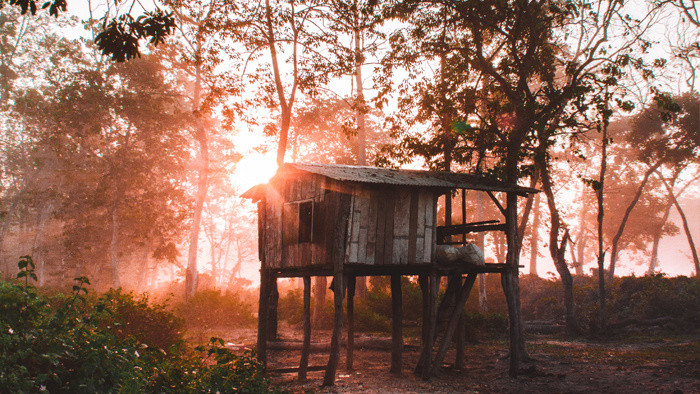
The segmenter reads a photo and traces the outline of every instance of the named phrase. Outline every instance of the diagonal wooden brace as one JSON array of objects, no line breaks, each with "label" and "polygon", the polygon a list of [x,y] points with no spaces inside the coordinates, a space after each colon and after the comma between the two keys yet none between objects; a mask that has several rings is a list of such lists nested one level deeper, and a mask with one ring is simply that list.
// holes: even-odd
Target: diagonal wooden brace
[{"label": "diagonal wooden brace", "polygon": [[477,275],[474,273],[468,275],[464,283],[461,287],[458,300],[451,318],[450,319],[446,332],[438,349],[434,360],[431,364],[430,376],[434,376],[442,365],[459,320],[464,311],[464,308],[469,296],[471,290],[475,282]]}]

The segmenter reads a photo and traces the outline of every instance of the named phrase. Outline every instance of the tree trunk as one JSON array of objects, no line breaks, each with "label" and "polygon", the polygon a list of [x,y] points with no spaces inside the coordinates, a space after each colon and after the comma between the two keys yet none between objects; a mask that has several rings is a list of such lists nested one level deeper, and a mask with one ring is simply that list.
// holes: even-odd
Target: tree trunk
[{"label": "tree trunk", "polygon": [[539,193],[535,196],[534,205],[533,221],[530,234],[530,256],[529,271],[530,275],[537,276],[537,265],[538,249],[539,237],[540,215],[540,197]]},{"label": "tree trunk", "polygon": [[[674,205],[670,193],[667,198],[667,202],[664,208],[664,214],[661,222],[657,230],[654,235],[650,265],[647,271],[647,275],[653,275],[658,265],[658,249],[662,235],[664,226],[670,215],[670,210]],[[691,184],[700,178],[700,174],[690,180],[674,195],[677,200]],[[676,172],[669,182],[670,190],[672,190],[680,173]],[[662,177],[662,175],[657,170],[657,176]]]},{"label": "tree trunk", "polygon": [[46,281],[44,247],[43,248],[44,241],[45,227],[52,209],[52,202],[43,203],[39,212],[39,216],[37,222],[37,227],[31,250],[32,255],[36,262],[38,260],[38,268],[37,272],[38,276],[38,286],[44,286]]},{"label": "tree trunk", "polygon": [[[198,174],[197,193],[194,213],[190,233],[186,276],[185,285],[185,297],[188,298],[193,296],[197,292],[198,278],[197,258],[199,234],[204,203],[206,199],[208,189],[209,159],[208,138],[207,131],[202,121],[198,112],[201,101],[201,66],[197,62],[193,102],[193,111],[196,121],[196,133],[195,137],[199,145],[198,156]],[[198,44],[197,53],[201,52],[200,44]]]},{"label": "tree trunk", "polygon": [[0,230],[0,258],[2,258],[4,263],[4,274],[6,278],[10,278],[9,273],[13,270],[12,264],[16,262],[9,259],[6,260],[3,252],[4,250],[4,241],[10,228],[12,220],[19,204],[21,194],[17,194],[14,198],[7,211]]},{"label": "tree trunk", "polygon": [[110,258],[112,282],[113,288],[120,288],[121,286],[119,274],[118,248],[119,232],[119,217],[118,212],[120,197],[116,196],[112,208],[112,230],[110,246]]},{"label": "tree trunk", "polygon": [[671,187],[665,179],[660,175],[661,178],[677,211],[681,217],[682,222],[683,226],[692,256],[695,268],[695,274],[696,278],[700,278],[700,261],[697,250],[695,246],[686,216],[675,196]]},{"label": "tree trunk", "polygon": [[210,286],[215,289],[219,288],[218,287],[220,273],[221,271],[219,265],[220,260],[221,252],[219,252],[219,257],[217,257],[217,249],[218,249],[214,240],[214,236],[212,233],[210,244],[210,256],[212,269],[211,270],[211,281]]},{"label": "tree trunk", "polygon": [[661,165],[661,161],[658,161],[647,170],[632,200],[627,208],[616,233],[612,241],[612,247],[610,263],[608,271],[608,278],[613,278],[619,251],[618,248],[620,239],[623,233],[631,212],[640,198],[644,187],[646,184],[651,174]]},{"label": "tree trunk", "polygon": [[151,240],[147,236],[145,244],[143,248],[143,253],[139,270],[138,290],[145,292],[148,285],[149,280],[150,276],[150,265],[149,259],[151,247]]},{"label": "tree trunk", "polygon": [[326,302],[327,286],[327,279],[324,275],[315,277],[314,295],[315,301],[313,311],[313,325],[318,326],[322,317]]},{"label": "tree trunk", "polygon": [[[355,111],[357,122],[357,164],[363,166],[367,166],[366,149],[366,105],[365,101],[362,74],[362,66],[364,59],[362,52],[362,32],[359,26],[359,12],[358,7],[355,7],[354,22],[354,53],[355,65],[354,63],[356,91]],[[359,298],[364,298],[367,293],[367,277],[356,277],[356,293]]]},{"label": "tree trunk", "polygon": [[[529,215],[532,210],[534,199],[536,196],[533,194],[529,194],[527,197],[525,206],[521,216],[521,220],[518,226],[518,254],[522,250],[522,246],[529,219]],[[535,188],[539,179],[539,170],[535,169],[534,173],[530,176],[530,188]]]},{"label": "tree trunk", "polygon": [[584,256],[585,246],[587,239],[585,232],[589,207],[584,202],[584,195],[586,191],[586,186],[584,185],[581,191],[581,195],[580,199],[581,203],[581,208],[579,214],[579,222],[578,231],[575,244],[572,244],[570,252],[571,252],[573,265],[576,275],[583,275]]},{"label": "tree trunk", "polygon": [[605,274],[604,263],[605,259],[604,240],[603,226],[604,222],[604,202],[605,180],[607,165],[607,148],[609,141],[607,134],[607,120],[602,127],[602,150],[601,165],[598,183],[596,191],[597,205],[597,230],[598,252],[597,258],[598,272],[598,284],[599,290],[598,299],[599,303],[598,324],[598,328],[602,334],[606,326],[606,302],[605,279]]},{"label": "tree trunk", "polygon": [[561,219],[554,197],[549,170],[546,163],[539,163],[543,189],[546,196],[551,218],[551,222],[549,242],[549,250],[556,269],[561,278],[564,295],[564,301],[566,312],[566,330],[569,335],[575,335],[579,333],[578,324],[576,319],[574,298],[573,295],[573,279],[565,259],[566,246],[569,240],[569,233],[566,229],[563,238],[559,243],[559,233],[561,226]]},{"label": "tree trunk", "polygon": [[576,249],[577,257],[576,259],[577,263],[575,267],[577,275],[584,275],[585,273],[583,269],[583,265],[585,264],[585,252],[587,244],[589,237],[586,233],[582,233],[576,244]]},{"label": "tree trunk", "polygon": [[[486,274],[479,274],[477,279],[478,283],[478,296],[479,306],[482,313],[488,313],[488,304],[486,284]],[[476,193],[476,205],[477,221],[483,221],[485,216],[484,209],[484,192],[478,191]],[[485,236],[484,232],[478,232],[476,238],[476,245],[483,252],[485,249]]]},{"label": "tree trunk", "polygon": [[363,166],[367,165],[366,152],[366,130],[365,126],[366,116],[366,105],[365,101],[362,74],[362,65],[364,61],[364,57],[362,53],[362,31],[359,25],[359,10],[355,6],[354,25],[354,39],[355,43],[354,48],[356,93],[355,108],[357,123],[357,164]]},{"label": "tree trunk", "polygon": [[673,205],[672,201],[669,201],[664,207],[664,213],[660,223],[655,232],[654,232],[650,263],[647,271],[645,275],[654,275],[658,266],[658,250],[663,231],[663,228],[669,218],[671,209]]},{"label": "tree trunk", "polygon": [[508,271],[502,274],[502,285],[507,301],[509,317],[510,355],[509,375],[513,377],[517,376],[521,362],[529,357],[525,349],[524,336],[524,326],[521,313],[519,279],[519,259],[517,233],[518,218],[517,215],[517,195],[513,193],[507,193],[506,218],[506,236],[507,248],[506,263],[509,267]]},{"label": "tree trunk", "polygon": [[[298,84],[298,74],[296,52],[297,41],[292,42],[293,48],[293,80],[289,98],[286,97],[277,55],[275,30],[274,32],[272,11],[269,0],[265,1],[267,35],[266,39],[271,58],[271,62],[275,86],[279,102],[281,115],[279,142],[277,153],[277,162],[279,166],[283,165],[287,147],[288,137],[291,121],[292,111],[296,91]],[[291,28],[296,29],[294,15],[291,16]]]}]

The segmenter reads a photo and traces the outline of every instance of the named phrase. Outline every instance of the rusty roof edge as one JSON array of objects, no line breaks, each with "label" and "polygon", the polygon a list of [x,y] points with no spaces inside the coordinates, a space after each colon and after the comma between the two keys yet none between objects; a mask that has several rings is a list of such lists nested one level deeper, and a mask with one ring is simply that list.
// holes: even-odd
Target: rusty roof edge
[{"label": "rusty roof edge", "polygon": [[258,201],[262,198],[260,196],[263,191],[270,185],[266,183],[263,184],[258,184],[252,187],[241,194],[240,197],[243,198],[252,199],[254,203]]},{"label": "rusty roof edge", "polygon": [[[393,184],[411,186],[417,186],[446,189],[465,189],[483,191],[517,192],[520,195],[525,195],[533,193],[539,193],[540,190],[533,188],[518,185],[514,186],[507,185],[498,180],[474,174],[408,169],[394,169],[378,167],[337,164],[295,163],[285,163],[273,178],[277,178],[281,172],[289,171],[314,173],[334,180],[370,184]],[[350,179],[320,171],[312,171],[310,167],[315,167],[319,169],[327,168],[343,168],[359,170],[384,171],[402,175],[411,174],[423,176],[426,175],[438,175],[431,180],[438,180],[445,183],[427,185],[425,184],[393,182],[388,181],[382,182],[368,179],[364,180]],[[446,177],[469,177],[497,184],[477,184],[464,180],[443,179]]]}]

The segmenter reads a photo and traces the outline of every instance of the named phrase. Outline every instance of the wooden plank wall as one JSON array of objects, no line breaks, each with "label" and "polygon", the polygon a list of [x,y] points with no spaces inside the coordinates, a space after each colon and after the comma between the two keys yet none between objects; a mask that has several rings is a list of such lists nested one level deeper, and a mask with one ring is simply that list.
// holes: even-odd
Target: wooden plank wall
[{"label": "wooden plank wall", "polygon": [[[342,233],[345,237],[345,232],[334,228],[335,218],[344,210],[350,210],[349,198],[340,198],[349,191],[345,185],[311,174],[286,179],[284,184],[276,185],[266,195],[265,203],[261,204],[264,213],[258,219],[264,221],[261,238],[265,246],[261,251],[264,268],[282,268],[312,266],[320,266],[333,267],[332,249],[335,237]],[[313,201],[312,228],[312,242],[298,243],[299,216],[298,202]],[[345,256],[345,249],[338,255]]]},{"label": "wooden plank wall", "polygon": [[[429,264],[434,258],[436,193],[427,189],[398,187],[358,185],[352,186],[309,174],[290,179],[285,184],[269,190],[264,201],[259,205],[261,240],[264,246],[259,249],[264,268],[278,268],[312,266],[334,266],[332,247],[336,235],[345,231],[333,228],[334,218],[350,208],[345,249],[340,256],[344,256],[344,262],[382,265],[395,264]],[[313,200],[312,242],[298,243],[294,237],[298,229],[298,202]],[[347,192],[353,196],[349,201],[340,197]]]},{"label": "wooden plank wall", "polygon": [[[330,221],[325,218],[326,212],[325,207],[327,198],[324,178],[311,174],[305,174],[287,180],[284,188],[284,201],[283,218],[286,228],[287,236],[283,245],[283,257],[279,268],[330,264],[326,260],[326,236],[328,229],[326,227]],[[298,202],[313,200],[313,207],[312,242],[296,243],[299,227]]]},{"label": "wooden plank wall", "polygon": [[281,195],[271,187],[266,194],[264,199],[260,204],[263,214],[259,216],[258,220],[263,222],[258,225],[262,230],[262,241],[263,245],[260,249],[261,253],[262,268],[275,268],[280,267],[282,256],[281,249],[282,251],[282,206],[283,200]]},{"label": "wooden plank wall", "polygon": [[434,248],[435,230],[435,194],[425,189],[398,187],[377,187],[359,185],[353,190],[352,209],[348,229],[348,244],[345,262],[383,265],[388,264],[422,264],[431,262]]}]

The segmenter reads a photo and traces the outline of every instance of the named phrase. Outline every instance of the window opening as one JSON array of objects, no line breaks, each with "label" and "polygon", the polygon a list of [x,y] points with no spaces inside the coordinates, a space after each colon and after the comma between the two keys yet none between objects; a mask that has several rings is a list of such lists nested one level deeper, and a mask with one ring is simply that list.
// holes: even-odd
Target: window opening
[{"label": "window opening", "polygon": [[298,241],[299,243],[310,242],[312,241],[313,209],[313,201],[307,201],[299,203],[299,224]]}]

